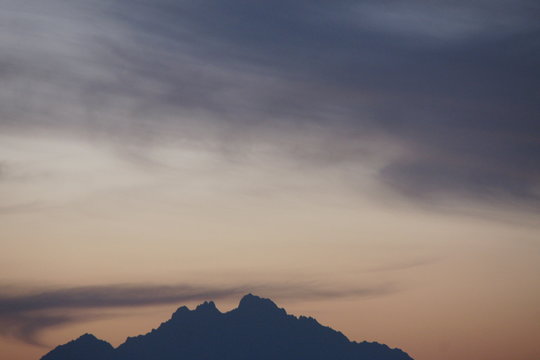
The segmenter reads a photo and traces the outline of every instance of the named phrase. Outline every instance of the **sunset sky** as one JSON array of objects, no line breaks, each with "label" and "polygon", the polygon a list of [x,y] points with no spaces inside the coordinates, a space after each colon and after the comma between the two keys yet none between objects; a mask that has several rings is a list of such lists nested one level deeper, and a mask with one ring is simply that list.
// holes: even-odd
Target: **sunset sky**
[{"label": "sunset sky", "polygon": [[358,341],[378,341],[407,351],[415,360],[540,360],[540,17],[540,2],[533,0],[424,1],[418,0],[305,1],[189,0],[0,0],[0,359],[35,360],[54,347],[89,332],[117,346],[129,336],[145,333],[169,318],[177,307],[214,299],[222,312],[233,308],[247,291],[272,299],[295,315],[306,314]]}]

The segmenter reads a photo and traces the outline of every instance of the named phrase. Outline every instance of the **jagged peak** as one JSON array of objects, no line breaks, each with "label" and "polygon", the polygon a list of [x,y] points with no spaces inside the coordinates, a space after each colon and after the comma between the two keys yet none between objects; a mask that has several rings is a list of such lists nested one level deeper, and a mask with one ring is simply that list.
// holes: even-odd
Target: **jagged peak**
[{"label": "jagged peak", "polygon": [[[122,344],[116,348],[88,333],[69,343],[61,345],[43,357],[42,360],[97,360],[124,360],[129,359],[138,360],[183,358],[187,360],[201,358],[199,351],[203,351],[206,359],[221,359],[225,353],[231,358],[260,358],[272,353],[272,358],[289,359],[296,359],[300,353],[305,353],[305,358],[320,359],[337,358],[347,360],[358,358],[367,358],[391,360],[413,360],[404,351],[375,343],[360,343],[350,342],[342,333],[321,325],[311,317],[287,315],[284,309],[280,308],[271,300],[247,293],[241,300],[237,308],[222,315],[213,301],[205,301],[192,310],[183,305],[173,314],[173,318],[178,317],[178,321],[166,321],[158,328],[145,335],[129,338]],[[252,344],[247,347],[237,339],[248,339]],[[298,344],[298,349],[290,352],[291,344]],[[335,353],[332,358],[321,355]]]},{"label": "jagged peak", "polygon": [[[205,314],[222,314],[217,308],[213,301],[205,301],[197,306],[194,310],[190,310],[187,306],[181,306],[173,313],[172,318],[176,320],[184,318],[186,316],[190,316],[200,314],[200,315]],[[193,315],[187,315],[191,313]]]},{"label": "jagged peak", "polygon": [[205,301],[197,306],[195,310],[195,311],[200,312],[210,312],[215,313],[213,312],[220,313],[215,304],[213,301]]}]

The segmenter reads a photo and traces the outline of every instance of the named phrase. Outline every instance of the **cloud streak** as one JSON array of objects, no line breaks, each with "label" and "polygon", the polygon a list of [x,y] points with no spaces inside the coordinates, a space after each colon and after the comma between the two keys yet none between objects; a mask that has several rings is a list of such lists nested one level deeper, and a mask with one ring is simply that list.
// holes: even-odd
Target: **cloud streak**
[{"label": "cloud streak", "polygon": [[89,310],[102,310],[118,308],[127,308],[173,304],[181,304],[188,301],[217,300],[240,296],[249,292],[261,293],[284,299],[307,300],[317,300],[331,298],[385,296],[398,290],[393,284],[382,284],[374,286],[356,287],[346,287],[327,286],[304,283],[291,284],[242,285],[234,286],[209,286],[185,284],[167,285],[143,284],[127,285],[117,284],[97,286],[72,287],[42,290],[7,287],[0,288],[0,335],[13,337],[32,345],[43,346],[39,339],[40,334],[48,329],[73,323],[97,319],[106,316],[86,313]]}]

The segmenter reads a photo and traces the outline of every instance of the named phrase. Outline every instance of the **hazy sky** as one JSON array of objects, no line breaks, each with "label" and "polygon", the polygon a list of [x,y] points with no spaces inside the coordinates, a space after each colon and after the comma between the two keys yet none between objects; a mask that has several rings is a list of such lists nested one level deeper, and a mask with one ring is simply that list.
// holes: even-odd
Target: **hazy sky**
[{"label": "hazy sky", "polygon": [[533,360],[540,356],[540,3],[530,0],[429,1],[413,0],[390,1],[104,0],[0,0],[0,359],[34,360],[54,346],[89,332],[118,346],[127,337],[146,332],[168,318],[178,306],[214,299],[222,310],[231,309],[247,291],[273,299],[293,313],[313,316],[355,340],[379,341],[405,350],[417,360]]}]

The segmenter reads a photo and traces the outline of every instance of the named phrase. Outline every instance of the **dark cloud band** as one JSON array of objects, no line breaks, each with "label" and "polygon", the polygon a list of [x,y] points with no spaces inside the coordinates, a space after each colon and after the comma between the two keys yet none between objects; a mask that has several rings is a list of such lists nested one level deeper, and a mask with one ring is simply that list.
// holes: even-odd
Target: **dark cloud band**
[{"label": "dark cloud band", "polygon": [[33,345],[40,345],[39,334],[46,329],[71,323],[90,320],[104,315],[89,314],[84,311],[92,310],[174,304],[180,305],[185,302],[192,301],[217,300],[240,296],[249,292],[261,293],[284,299],[309,299],[313,300],[326,298],[383,296],[397,291],[395,286],[388,284],[351,288],[331,286],[319,286],[299,283],[295,284],[240,285],[236,286],[201,286],[185,284],[169,285],[115,285],[76,287],[44,290],[40,291],[29,289],[0,288],[0,335],[11,336]]}]

